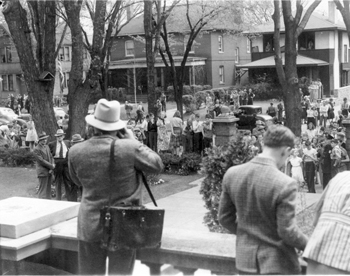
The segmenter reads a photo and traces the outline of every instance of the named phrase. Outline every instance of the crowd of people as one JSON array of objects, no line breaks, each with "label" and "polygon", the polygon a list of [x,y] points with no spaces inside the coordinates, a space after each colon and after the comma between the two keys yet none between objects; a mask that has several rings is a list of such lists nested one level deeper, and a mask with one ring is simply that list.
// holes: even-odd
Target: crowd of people
[{"label": "crowd of people", "polygon": [[[300,147],[299,139],[287,128],[281,125],[273,125],[268,128],[264,136],[263,142],[264,146],[262,153],[246,163],[231,167],[224,176],[218,214],[220,224],[237,237],[236,246],[236,267],[240,275],[277,274],[285,274],[294,275],[302,273],[299,258],[303,257],[307,262],[307,274],[350,274],[350,246],[348,239],[350,234],[349,183],[349,171],[343,172],[335,160],[330,162],[334,168],[335,177],[330,170],[324,173],[323,183],[326,187],[316,207],[314,224],[315,228],[310,238],[306,236],[297,225],[296,214],[296,199],[300,183],[305,178],[301,170],[301,163],[305,162],[306,179],[312,181],[315,169],[314,164],[317,159],[317,150],[312,148],[310,140],[305,141],[304,148]],[[328,141],[324,148],[324,154],[331,155],[340,155],[338,141],[328,134],[324,139]],[[283,172],[288,160],[292,165],[292,178]],[[298,157],[298,152],[302,152],[303,158]]]},{"label": "crowd of people", "polygon": [[204,122],[200,121],[200,114],[192,113],[187,120],[183,121],[180,113],[177,109],[174,113],[173,117],[167,125],[166,118],[165,106],[162,105],[162,109],[157,117],[152,113],[146,115],[141,101],[138,105],[136,112],[136,117],[132,119],[130,106],[128,102],[125,102],[125,109],[128,119],[127,128],[132,130],[137,140],[146,145],[156,152],[160,153],[169,152],[180,157],[185,153],[194,152],[200,154],[205,154],[205,149],[211,146],[213,137],[212,124],[212,118],[210,114],[206,114]]}]

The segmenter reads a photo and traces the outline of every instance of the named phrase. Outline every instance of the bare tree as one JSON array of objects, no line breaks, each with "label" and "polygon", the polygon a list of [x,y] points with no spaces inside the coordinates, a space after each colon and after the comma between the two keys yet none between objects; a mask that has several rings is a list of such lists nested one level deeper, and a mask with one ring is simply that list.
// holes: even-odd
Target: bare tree
[{"label": "bare tree", "polygon": [[[55,29],[56,25],[56,1],[24,1],[14,0],[12,1],[3,1],[3,14],[15,46],[17,50],[29,98],[32,104],[31,111],[38,132],[45,131],[52,136],[56,132],[57,124],[54,114],[53,107],[53,95],[54,81],[50,79],[50,74],[54,77],[56,69],[55,55],[56,39]],[[42,79],[46,71],[48,79]]]},{"label": "bare tree", "polygon": [[292,14],[292,3],[289,1],[282,1],[282,12],[285,28],[285,64],[283,67],[280,43],[280,25],[281,15],[280,0],[274,0],[274,12],[273,16],[274,24],[274,44],[276,69],[279,81],[282,87],[286,113],[286,125],[293,131],[295,135],[300,136],[301,132],[301,98],[299,92],[299,82],[297,72],[297,50],[296,46],[298,37],[304,29],[312,13],[316,8],[320,4],[321,0],[314,0],[304,14],[303,11],[304,8],[300,0],[296,0],[296,8],[295,15]]},{"label": "bare tree", "polygon": [[349,40],[350,42],[350,0],[343,0],[342,2],[339,0],[333,0],[337,8],[340,12],[341,14],[347,30]]},{"label": "bare tree", "polygon": [[[70,27],[72,40],[72,64],[68,89],[69,114],[71,118],[67,132],[68,135],[76,133],[84,134],[85,128],[85,122],[84,117],[86,116],[91,96],[98,91],[102,91],[102,97],[107,98],[107,87],[109,60],[114,36],[118,34],[122,27],[126,25],[131,19],[124,20],[125,8],[135,2],[127,2],[119,0],[112,2],[105,0],[94,1],[70,0],[64,0],[63,5],[59,11],[60,17],[64,19]],[[91,33],[85,30],[80,17],[83,17],[83,9],[87,11],[93,31],[92,38],[89,38]],[[83,75],[84,59],[83,55],[86,50],[89,54],[90,60],[88,69],[85,79]],[[137,16],[136,11],[133,16]]]},{"label": "bare tree", "polygon": [[[170,69],[174,91],[175,100],[177,104],[177,108],[183,116],[183,105],[182,101],[184,80],[186,76],[186,65],[188,57],[195,43],[195,40],[206,26],[213,21],[218,18],[219,14],[223,13],[227,6],[220,4],[221,5],[208,1],[192,2],[186,0],[186,4],[176,8],[176,13],[173,13],[169,18],[169,24],[172,30],[176,30],[177,33],[181,33],[188,39],[184,40],[186,44],[185,49],[179,70],[177,72],[171,48],[171,37],[167,29],[168,22],[164,21],[161,35],[168,61],[162,51],[160,53],[164,63],[168,69]],[[181,13],[185,15],[185,18],[182,18]]]},{"label": "bare tree", "polygon": [[[154,1],[148,0],[144,0],[144,23],[145,37],[146,51],[147,73],[147,80],[148,102],[148,110],[156,115],[157,115],[155,104],[156,103],[155,86],[155,67],[154,67],[156,56],[159,50],[160,36],[161,29],[164,23],[173,9],[181,0],[174,0],[170,6],[171,7],[162,6],[161,0]],[[153,4],[155,4],[156,12],[155,16],[153,13]]]}]

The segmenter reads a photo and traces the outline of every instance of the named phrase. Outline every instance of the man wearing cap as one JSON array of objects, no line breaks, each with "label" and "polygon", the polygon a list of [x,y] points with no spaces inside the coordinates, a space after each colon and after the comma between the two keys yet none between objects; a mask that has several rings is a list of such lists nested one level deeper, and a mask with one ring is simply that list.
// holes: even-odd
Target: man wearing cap
[{"label": "man wearing cap", "polygon": [[54,160],[49,148],[46,144],[49,136],[44,132],[38,136],[38,145],[34,148],[33,153],[36,160],[36,169],[39,182],[38,198],[45,199],[51,199],[51,192],[52,178],[53,170],[55,167]]},{"label": "man wearing cap", "polygon": [[75,201],[71,196],[71,184],[69,174],[67,159],[67,155],[70,145],[69,141],[64,139],[65,134],[62,129],[58,129],[55,135],[56,137],[56,141],[49,143],[49,147],[52,154],[54,158],[56,166],[54,173],[55,177],[56,197],[57,201],[62,199],[62,185],[64,185],[66,197],[68,201]]},{"label": "man wearing cap", "polygon": [[[159,173],[163,168],[162,160],[157,153],[135,139],[131,130],[127,129],[125,124],[120,118],[120,103],[116,101],[108,101],[104,99],[99,99],[94,115],[87,115],[85,119],[88,124],[93,127],[94,135],[90,139],[73,146],[70,150],[68,162],[70,174],[74,183],[83,187],[83,191],[78,218],[78,230],[77,234],[79,245],[78,259],[79,265],[79,274],[84,275],[90,274],[99,275],[105,274],[107,269],[109,274],[118,275],[132,275],[136,254],[135,250],[124,249],[111,252],[100,248],[100,244],[102,237],[102,227],[99,223],[100,217],[100,209],[108,204],[110,200],[114,206],[122,204],[129,205],[142,205],[142,184],[139,171],[152,174]],[[110,172],[110,152],[112,143],[114,143],[114,169]],[[106,269],[106,260],[108,256],[110,266]]]}]

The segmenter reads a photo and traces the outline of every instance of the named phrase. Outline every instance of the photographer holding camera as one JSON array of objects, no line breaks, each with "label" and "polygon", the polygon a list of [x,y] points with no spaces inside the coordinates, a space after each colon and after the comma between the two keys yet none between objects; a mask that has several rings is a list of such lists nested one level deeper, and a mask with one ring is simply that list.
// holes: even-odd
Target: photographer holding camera
[{"label": "photographer holding camera", "polygon": [[[112,206],[123,205],[142,205],[142,181],[136,170],[148,173],[159,173],[163,168],[161,158],[153,151],[135,139],[131,130],[126,129],[125,123],[120,118],[120,103],[116,101],[108,101],[102,98],[97,104],[94,114],[85,116],[86,122],[93,127],[94,136],[88,140],[80,143],[70,149],[68,161],[70,174],[74,183],[83,187],[83,191],[78,218],[79,264],[79,275],[100,275],[105,274],[106,266],[106,257],[109,257],[108,273],[118,275],[132,275],[136,251],[124,249],[115,251],[109,251],[100,248],[103,230],[99,222],[101,208],[108,205],[110,195]],[[111,144],[114,140],[115,167],[111,178],[109,169]]]}]

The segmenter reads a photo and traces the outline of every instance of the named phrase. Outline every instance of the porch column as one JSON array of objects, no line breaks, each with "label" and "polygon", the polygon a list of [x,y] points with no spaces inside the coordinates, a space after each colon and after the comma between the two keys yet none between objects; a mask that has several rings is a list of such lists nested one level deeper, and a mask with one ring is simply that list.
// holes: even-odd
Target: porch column
[{"label": "porch column", "polygon": [[195,67],[193,64],[192,69],[192,81],[193,85],[197,84],[195,82]]}]

